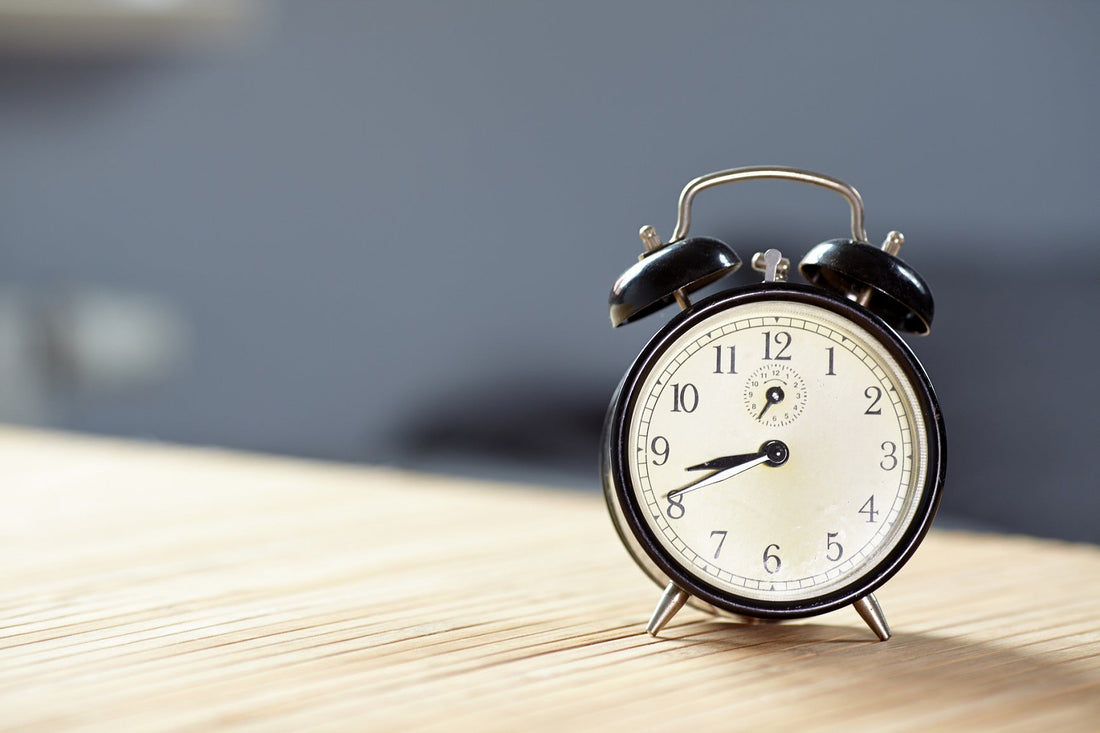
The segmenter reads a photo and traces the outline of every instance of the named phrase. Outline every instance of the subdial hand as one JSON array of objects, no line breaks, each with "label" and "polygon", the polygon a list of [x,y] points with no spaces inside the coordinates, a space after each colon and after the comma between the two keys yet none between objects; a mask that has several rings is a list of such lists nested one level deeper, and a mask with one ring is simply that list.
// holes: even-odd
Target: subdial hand
[{"label": "subdial hand", "polygon": [[757,453],[743,454],[719,457],[687,468],[684,470],[713,470],[714,472],[681,488],[669,492],[668,496],[680,495],[730,478],[762,464],[774,467],[783,465],[789,459],[789,449],[782,441],[772,440],[763,444]]},{"label": "subdial hand", "polygon": [[780,386],[773,386],[765,392],[766,404],[757,417],[757,420],[760,420],[772,405],[777,404],[783,400],[786,395]]}]

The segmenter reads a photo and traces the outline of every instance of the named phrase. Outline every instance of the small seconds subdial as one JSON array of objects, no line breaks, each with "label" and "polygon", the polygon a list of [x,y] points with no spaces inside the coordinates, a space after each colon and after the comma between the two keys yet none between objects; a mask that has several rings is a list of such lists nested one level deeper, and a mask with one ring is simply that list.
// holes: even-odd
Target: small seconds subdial
[{"label": "small seconds subdial", "polygon": [[761,366],[752,372],[746,381],[744,391],[744,402],[746,409],[753,418],[762,424],[772,426],[788,426],[802,414],[806,406],[808,397],[804,380],[795,370],[785,364],[775,363]]}]

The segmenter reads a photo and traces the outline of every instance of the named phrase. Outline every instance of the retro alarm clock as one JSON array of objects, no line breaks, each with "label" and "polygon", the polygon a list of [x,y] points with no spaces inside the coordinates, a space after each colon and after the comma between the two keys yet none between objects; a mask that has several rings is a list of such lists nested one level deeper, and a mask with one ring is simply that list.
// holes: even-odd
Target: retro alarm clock
[{"label": "retro alarm clock", "polygon": [[[646,628],[655,636],[686,602],[708,611],[756,621],[807,617],[851,605],[882,641],[891,633],[873,592],[895,574],[912,555],[929,529],[939,502],[945,474],[946,442],[942,414],[927,374],[899,333],[926,334],[933,320],[933,300],[926,282],[897,255],[904,238],[892,230],[881,248],[868,244],[860,193],[840,180],[808,171],[782,167],[749,167],[715,172],[690,181],[680,195],[677,224],[667,244],[648,226],[640,230],[645,252],[613,285],[609,300],[612,325],[628,324],[675,302],[681,310],[645,346],[620,383],[609,408],[603,435],[602,474],[608,507],[622,541],[639,566],[665,590]],[[782,179],[824,187],[845,196],[851,208],[851,238],[829,240],[810,249],[797,268],[806,284],[789,283],[789,260],[774,248],[754,255],[751,265],[764,276],[756,285],[723,290],[695,302],[692,293],[735,271],[742,261],[729,246],[712,237],[688,236],[693,198],[706,188],[753,179]]]}]

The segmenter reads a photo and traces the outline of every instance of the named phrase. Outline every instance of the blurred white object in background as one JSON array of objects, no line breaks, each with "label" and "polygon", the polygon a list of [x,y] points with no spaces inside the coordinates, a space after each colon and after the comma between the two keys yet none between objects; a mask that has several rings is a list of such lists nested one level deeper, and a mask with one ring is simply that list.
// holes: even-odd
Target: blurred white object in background
[{"label": "blurred white object in background", "polygon": [[51,304],[46,311],[44,321],[51,364],[57,379],[79,389],[98,392],[116,392],[164,383],[184,361],[189,339],[183,319],[172,305],[155,296],[94,289],[72,293]]},{"label": "blurred white object in background", "polygon": [[108,54],[146,52],[236,38],[256,25],[260,15],[260,3],[253,0],[0,0],[0,50],[41,54]]},{"label": "blurred white object in background", "polygon": [[165,384],[187,363],[192,338],[186,321],[176,306],[155,296],[92,287],[75,289],[54,296],[17,290],[0,290],[0,421],[50,425],[64,399],[78,396],[118,397]]},{"label": "blurred white object in background", "polygon": [[41,330],[29,301],[20,291],[10,290],[0,291],[0,421],[39,424],[45,420],[48,401],[48,380],[40,342]]}]

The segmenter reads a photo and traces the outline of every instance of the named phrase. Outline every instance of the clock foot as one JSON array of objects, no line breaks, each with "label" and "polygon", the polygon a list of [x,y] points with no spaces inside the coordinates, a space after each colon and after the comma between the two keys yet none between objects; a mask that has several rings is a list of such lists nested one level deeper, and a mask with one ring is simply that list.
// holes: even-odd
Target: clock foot
[{"label": "clock foot", "polygon": [[864,621],[878,637],[882,642],[890,639],[891,633],[881,608],[873,594],[867,594],[853,604],[856,611]]},{"label": "clock foot", "polygon": [[673,583],[669,583],[655,609],[647,626],[648,633],[656,637],[659,632],[683,606],[690,595]]}]

